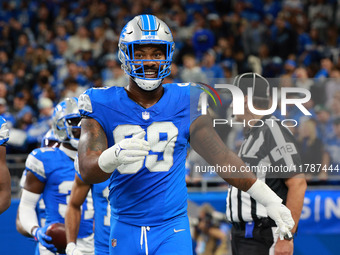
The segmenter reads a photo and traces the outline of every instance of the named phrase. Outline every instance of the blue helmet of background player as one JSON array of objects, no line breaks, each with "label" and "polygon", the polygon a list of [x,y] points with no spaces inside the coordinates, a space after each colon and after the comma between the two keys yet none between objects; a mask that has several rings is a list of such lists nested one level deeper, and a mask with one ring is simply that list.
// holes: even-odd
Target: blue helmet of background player
[{"label": "blue helmet of background player", "polygon": [[49,147],[53,146],[58,143],[59,143],[59,141],[57,137],[55,135],[53,129],[50,129],[43,137],[41,143],[41,147]]},{"label": "blue helmet of background player", "polygon": [[[160,85],[164,78],[170,75],[172,59],[175,47],[172,34],[168,26],[163,21],[152,15],[140,15],[137,16],[126,24],[121,33],[118,46],[119,48],[118,57],[122,63],[122,67],[127,74],[136,82],[138,86],[144,90],[150,91],[155,89]],[[134,53],[136,45],[150,45],[150,44],[159,46],[164,52],[165,56],[165,60],[145,60],[135,59]],[[147,78],[145,74],[144,65],[148,61],[159,62],[157,77],[153,78]]]},{"label": "blue helmet of background player", "polygon": [[69,142],[74,148],[78,148],[79,136],[75,136],[75,131],[80,129],[80,124],[81,116],[79,112],[78,103],[78,99],[74,97],[70,98],[66,98],[55,107],[52,117],[52,129],[56,138],[61,142]]}]

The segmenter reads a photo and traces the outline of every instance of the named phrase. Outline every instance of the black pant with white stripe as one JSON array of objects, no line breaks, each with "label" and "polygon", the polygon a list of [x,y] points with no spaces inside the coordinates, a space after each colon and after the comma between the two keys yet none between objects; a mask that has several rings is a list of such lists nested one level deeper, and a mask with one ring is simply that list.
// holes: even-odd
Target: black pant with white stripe
[{"label": "black pant with white stripe", "polygon": [[268,255],[271,247],[274,242],[274,238],[272,229],[273,225],[271,222],[261,220],[254,223],[253,236],[252,238],[245,238],[245,223],[233,223],[231,234],[232,254],[235,255]]}]

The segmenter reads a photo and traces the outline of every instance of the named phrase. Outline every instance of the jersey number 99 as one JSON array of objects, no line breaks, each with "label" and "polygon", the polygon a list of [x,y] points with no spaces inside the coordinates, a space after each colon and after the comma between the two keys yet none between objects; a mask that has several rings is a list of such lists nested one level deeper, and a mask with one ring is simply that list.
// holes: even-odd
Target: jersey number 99
[{"label": "jersey number 99", "polygon": [[[148,127],[146,131],[147,135],[147,141],[149,142],[152,152],[161,153],[163,154],[163,160],[158,160],[158,154],[150,154],[146,156],[145,161],[145,167],[151,172],[164,172],[169,171],[173,163],[173,157],[174,149],[178,134],[178,130],[176,126],[171,122],[154,122]],[[124,124],[126,125],[120,125],[115,128],[113,132],[115,143],[117,143],[128,137],[132,137],[137,134],[143,131],[143,127],[137,125]],[[122,174],[135,174],[143,167],[144,161],[139,161],[134,163],[126,165],[122,165],[118,167],[118,171]]]}]

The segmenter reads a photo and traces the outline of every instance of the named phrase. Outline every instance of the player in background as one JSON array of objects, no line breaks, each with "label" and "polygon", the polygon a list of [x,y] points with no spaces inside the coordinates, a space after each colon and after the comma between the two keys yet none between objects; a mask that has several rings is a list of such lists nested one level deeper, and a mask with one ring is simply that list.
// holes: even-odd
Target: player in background
[{"label": "player in background", "polygon": [[[119,56],[124,70],[130,77],[127,87],[113,87],[101,89],[89,89],[79,97],[79,106],[82,117],[82,130],[78,149],[80,174],[86,183],[98,183],[110,178],[109,197],[111,208],[110,254],[192,254],[192,244],[187,213],[187,190],[185,180],[185,163],[188,142],[211,165],[225,167],[232,165],[238,170],[245,165],[239,157],[226,147],[213,128],[211,118],[207,115],[201,115],[199,100],[202,91],[199,87],[186,84],[162,84],[163,79],[170,74],[174,45],[171,31],[165,23],[152,15],[141,15],[128,22],[121,32],[119,43]],[[282,204],[282,200],[265,184],[250,173],[233,172],[218,172],[224,180],[248,193],[267,208],[269,214],[277,223],[281,235],[288,234],[294,223],[289,210]]]},{"label": "player in background", "polygon": [[7,166],[6,157],[6,143],[9,139],[9,130],[7,126],[6,120],[4,118],[0,117],[0,215],[9,208],[9,207],[11,203],[11,179],[9,170]]},{"label": "player in background", "polygon": [[[78,109],[77,98],[67,98],[55,107],[52,117],[52,128],[55,135],[61,142],[60,148],[46,147],[33,150],[29,155],[26,161],[26,166],[27,174],[21,199],[19,206],[19,219],[25,231],[31,234],[39,243],[39,251],[41,255],[55,254],[56,250],[53,244],[48,243],[52,238],[46,235],[47,226],[55,222],[59,222],[64,223],[67,204],[74,179],[75,170],[74,167],[74,161],[77,151],[80,133],[80,117]],[[86,200],[82,207],[81,226],[79,230],[78,241],[79,248],[85,254],[93,254],[93,209],[92,200]],[[41,194],[45,202],[46,210],[46,223],[44,227],[40,227],[38,221],[35,209]]]},{"label": "player in background", "polygon": [[66,255],[79,255],[83,254],[77,249],[76,239],[79,228],[81,215],[81,206],[85,200],[91,188],[94,210],[94,255],[105,255],[109,254],[110,219],[110,208],[108,200],[109,190],[108,186],[109,184],[109,180],[101,183],[91,185],[84,182],[79,174],[78,161],[76,156],[75,164],[75,168],[77,172],[75,176],[75,180],[72,187],[71,196],[67,207],[65,219],[65,223],[67,242]]},{"label": "player in background", "polygon": [[[42,139],[40,148],[41,147],[58,147],[60,144],[54,133],[52,129],[50,129],[44,136]],[[45,204],[43,200],[41,194],[41,196],[36,206],[36,212],[38,220],[39,226],[43,227],[44,226],[45,226],[46,219],[45,212]],[[22,226],[22,225],[19,219],[19,208],[18,208],[16,220],[16,228],[19,233],[27,237],[32,237]],[[20,180],[20,187],[23,188],[26,180],[27,170],[25,169]],[[35,255],[39,255],[39,242],[36,248]]]}]

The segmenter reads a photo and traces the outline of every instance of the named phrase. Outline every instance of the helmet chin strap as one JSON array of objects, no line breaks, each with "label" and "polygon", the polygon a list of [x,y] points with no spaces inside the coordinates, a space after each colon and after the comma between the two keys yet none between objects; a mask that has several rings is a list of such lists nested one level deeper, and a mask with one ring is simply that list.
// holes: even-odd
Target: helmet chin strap
[{"label": "helmet chin strap", "polygon": [[163,80],[164,79],[152,80],[148,80],[140,79],[135,77],[131,77],[141,89],[148,91],[150,91],[154,90],[160,86]]}]

